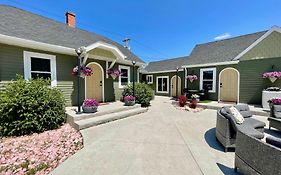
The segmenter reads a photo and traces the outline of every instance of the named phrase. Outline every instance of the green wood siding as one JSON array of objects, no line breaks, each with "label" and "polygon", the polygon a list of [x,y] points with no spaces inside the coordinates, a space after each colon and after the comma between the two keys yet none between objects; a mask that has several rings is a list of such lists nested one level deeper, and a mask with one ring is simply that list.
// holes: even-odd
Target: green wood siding
[{"label": "green wood siding", "polygon": [[204,67],[188,68],[188,76],[189,74],[193,74],[197,75],[198,79],[198,80],[192,82],[192,83],[188,81],[188,89],[191,90],[200,90],[200,69],[211,68],[216,68],[216,91],[214,93],[210,92],[209,93],[207,98],[211,100],[213,100],[217,101],[218,99],[219,81],[219,73],[224,69],[229,67],[239,69],[237,68],[238,66],[236,65],[223,65],[219,66],[216,66]]},{"label": "green wood siding", "polygon": [[[160,73],[148,74],[142,76],[151,75],[153,75],[153,84],[149,84],[150,87],[155,91],[155,95],[166,96],[171,96],[171,78],[176,75],[176,72],[168,72],[164,73]],[[169,76],[169,93],[157,93],[156,90],[156,81],[158,80],[155,78],[160,76]],[[179,71],[179,73],[178,74],[181,79],[181,93],[182,91],[183,90],[185,86],[184,71]]]},{"label": "green wood siding", "polygon": [[268,87],[272,86],[276,86],[281,88],[281,80],[277,80],[275,83],[271,83],[270,80],[262,78],[262,74],[265,72],[270,71],[281,71],[281,56],[280,58],[262,59],[246,61],[240,61],[238,65],[239,65],[240,77],[240,102],[254,104],[261,104],[262,94],[262,90]]},{"label": "green wood siding", "polygon": [[277,32],[274,32],[271,34],[244,55],[242,57],[240,60],[246,60],[262,58],[269,58],[280,57],[281,55],[281,34]]},{"label": "green wood siding", "polygon": [[[73,105],[77,105],[77,78],[71,74],[73,68],[77,63],[77,57],[73,56],[65,55],[42,51],[19,47],[0,44],[0,89],[3,89],[3,86],[8,82],[16,78],[16,74],[24,75],[23,55],[23,51],[29,51],[41,53],[45,53],[49,54],[56,55],[57,77],[57,86],[63,93],[65,97],[68,106]],[[105,73],[104,78],[104,93],[106,102],[110,101],[114,101],[120,98],[115,98],[115,93],[119,92],[121,95],[122,89],[114,89],[113,83],[118,83],[118,77],[114,81],[109,75],[109,78],[106,78],[106,62],[104,61],[92,59],[89,58],[87,61],[87,65],[90,62],[95,62],[99,63],[102,67]],[[85,79],[81,79],[81,92],[80,101],[84,100],[85,89],[84,80]],[[100,56],[108,56],[108,50],[103,54],[100,48],[97,52]],[[133,78],[132,74],[133,70],[131,65],[130,71],[131,69],[131,83]],[[119,64],[115,63],[114,68],[118,68]],[[137,71],[135,71],[135,80],[137,77]],[[138,66],[134,69],[137,70]]]}]

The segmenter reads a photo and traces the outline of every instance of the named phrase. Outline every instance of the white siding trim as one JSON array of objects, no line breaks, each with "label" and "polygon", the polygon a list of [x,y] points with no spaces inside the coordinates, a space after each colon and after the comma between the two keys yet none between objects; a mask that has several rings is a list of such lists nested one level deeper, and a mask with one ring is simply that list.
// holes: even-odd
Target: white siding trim
[{"label": "white siding trim", "polygon": [[56,62],[56,56],[54,55],[40,53],[34,52],[25,51],[23,52],[24,62],[24,77],[26,80],[30,80],[31,78],[31,57],[37,58],[48,59],[50,60],[51,70],[51,86],[53,87],[57,86],[57,79]]},{"label": "white siding trim", "polygon": [[189,65],[185,65],[181,67],[188,68],[203,67],[213,66],[224,65],[228,65],[237,64],[240,62],[238,61],[229,61],[225,62],[221,62],[211,63],[201,64]]},{"label": "white siding trim", "polygon": [[215,93],[216,91],[216,82],[217,84],[216,79],[216,68],[204,68],[200,69],[200,85],[199,89],[200,88],[199,90],[203,89],[203,72],[206,71],[213,71],[213,85],[212,90],[208,91],[211,93]]},{"label": "white siding trim", "polygon": [[[147,84],[153,84],[153,75],[146,75],[146,78]],[[151,82],[148,82],[148,77],[151,77]]]},{"label": "white siding trim", "polygon": [[[169,76],[157,76],[156,79],[156,92],[159,93],[164,93],[168,94],[169,92]],[[158,79],[160,78],[167,79],[167,91],[158,91]]]},{"label": "white siding trim", "polygon": [[[127,69],[128,71],[128,85],[130,82],[130,76],[131,72],[130,71],[130,67],[129,66],[125,66],[119,65],[119,70],[123,69]],[[121,88],[121,89],[125,87],[121,85],[121,76],[117,77],[119,78],[119,88]]]}]

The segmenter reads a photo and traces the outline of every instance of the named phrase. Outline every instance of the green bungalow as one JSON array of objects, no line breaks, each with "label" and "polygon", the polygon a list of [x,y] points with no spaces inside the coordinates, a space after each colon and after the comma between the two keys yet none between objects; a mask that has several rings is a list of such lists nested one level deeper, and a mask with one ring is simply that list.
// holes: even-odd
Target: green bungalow
[{"label": "green bungalow", "polygon": [[[262,91],[267,88],[272,86],[281,88],[281,80],[277,80],[273,83],[267,79],[262,78],[263,73],[268,72],[281,71],[281,28],[274,26],[269,30],[212,42],[205,43],[196,45],[189,56],[180,58],[177,59],[186,59],[181,66],[179,63],[174,64],[168,60],[149,63],[145,69],[148,83],[150,82],[149,76],[153,77],[153,81],[152,85],[156,92],[157,95],[166,95],[173,96],[168,87],[166,93],[158,93],[160,86],[162,80],[156,77],[166,77],[167,84],[169,84],[171,77],[175,75],[176,67],[181,67],[184,69],[179,69],[180,74],[184,80],[187,75],[196,75],[199,79],[192,82],[186,81],[185,86],[190,90],[201,90],[205,87],[209,89],[208,98],[211,100],[218,101],[244,103],[255,104],[261,104],[262,98]],[[173,71],[165,70],[164,62],[173,67]]]},{"label": "green bungalow", "polygon": [[[0,88],[11,80],[16,78],[16,74],[23,75],[25,79],[37,77],[51,78],[51,85],[61,89],[64,95],[68,105],[77,105],[77,79],[72,74],[72,70],[77,64],[77,54],[75,49],[84,46],[83,59],[82,64],[93,69],[93,75],[86,77],[82,80],[81,87],[81,100],[88,98],[94,98],[101,102],[105,102],[119,100],[123,89],[125,85],[133,81],[133,78],[138,79],[138,68],[144,64],[143,61],[123,46],[105,37],[75,27],[75,14],[70,12],[66,13],[66,24],[10,6],[0,5]],[[108,69],[121,70],[122,75],[115,79],[106,73]],[[136,70],[133,76],[133,67]]]}]

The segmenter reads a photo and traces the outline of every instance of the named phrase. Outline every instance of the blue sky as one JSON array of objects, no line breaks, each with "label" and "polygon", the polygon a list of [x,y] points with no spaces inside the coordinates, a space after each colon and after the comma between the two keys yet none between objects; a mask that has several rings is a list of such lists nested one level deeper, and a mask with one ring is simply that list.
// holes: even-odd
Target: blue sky
[{"label": "blue sky", "polygon": [[8,4],[54,19],[58,21],[65,22],[65,11],[73,11],[77,16],[77,26],[84,29],[95,32],[110,38],[120,43],[124,37],[128,37],[132,39],[131,44],[131,48],[133,52],[147,62],[180,56],[189,55],[193,47],[197,44],[212,41],[217,37],[217,39],[236,36],[268,29],[274,25],[281,26],[281,0],[214,0],[210,1],[196,0],[143,0],[139,1],[133,0],[117,0],[105,1],[81,0],[77,1],[63,0],[50,0],[46,1],[30,0],[26,1],[18,0],[0,0],[0,4]]}]

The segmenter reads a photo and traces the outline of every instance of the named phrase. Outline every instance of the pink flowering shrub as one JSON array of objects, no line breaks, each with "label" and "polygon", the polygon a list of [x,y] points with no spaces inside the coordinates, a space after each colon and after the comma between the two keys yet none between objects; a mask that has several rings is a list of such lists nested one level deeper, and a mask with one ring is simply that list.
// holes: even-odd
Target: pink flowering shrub
[{"label": "pink flowering shrub", "polygon": [[265,78],[274,78],[281,79],[281,72],[274,71],[276,72],[266,72],[262,74],[262,77]]},{"label": "pink flowering shrub", "polygon": [[124,97],[124,101],[135,101],[136,99],[134,96],[130,95],[128,96],[126,96]]},{"label": "pink flowering shrub", "polygon": [[272,99],[267,102],[274,104],[275,105],[281,105],[281,98],[272,98]]},{"label": "pink flowering shrub", "polygon": [[[81,72],[79,72],[83,75],[81,76],[91,76],[93,74],[93,70],[89,67],[83,66],[81,66]],[[78,74],[78,66],[74,67],[72,71],[72,75],[73,75],[77,76]]]},{"label": "pink flowering shrub", "polygon": [[83,106],[88,107],[100,106],[99,105],[99,103],[95,100],[97,99],[85,99],[83,103]]},{"label": "pink flowering shrub", "polygon": [[81,136],[79,132],[74,129],[67,124],[64,124],[61,128],[44,132],[39,134],[34,134],[26,136],[0,138],[0,174],[11,175],[15,174],[19,175],[28,174],[37,174],[44,175],[49,173],[60,164],[83,147],[83,141]]},{"label": "pink flowering shrub", "polygon": [[198,79],[197,75],[189,75],[185,78],[188,80],[193,81]]}]

